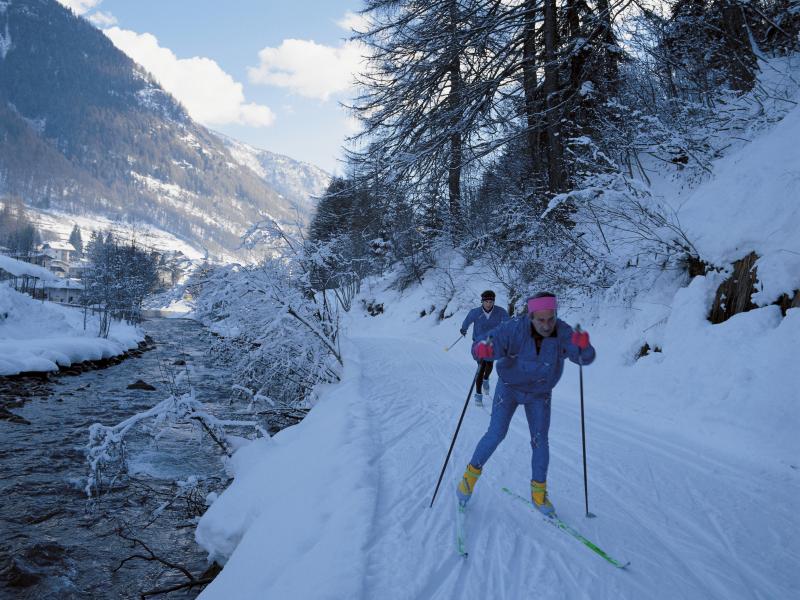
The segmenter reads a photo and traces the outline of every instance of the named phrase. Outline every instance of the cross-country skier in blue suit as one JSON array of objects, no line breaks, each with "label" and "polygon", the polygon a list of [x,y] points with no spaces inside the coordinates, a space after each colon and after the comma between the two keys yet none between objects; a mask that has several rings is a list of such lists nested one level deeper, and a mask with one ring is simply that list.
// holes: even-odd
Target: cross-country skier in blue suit
[{"label": "cross-country skier in blue suit", "polygon": [[576,331],[556,316],[557,302],[554,294],[543,292],[527,300],[528,314],[503,323],[488,333],[487,338],[474,344],[473,355],[476,360],[498,361],[498,382],[493,400],[490,424],[487,431],[478,443],[456,491],[459,501],[466,506],[485,464],[506,435],[513,415],[518,405],[524,406],[531,436],[532,458],[531,498],[536,508],[549,517],[556,512],[547,495],[546,480],[549,461],[549,432],[552,390],[561,378],[565,359],[584,365],[591,364],[595,358],[595,349],[590,345],[588,332]]},{"label": "cross-country skier in blue suit", "polygon": [[[472,339],[474,343],[484,340],[489,332],[496,327],[510,318],[507,311],[501,307],[495,305],[496,296],[494,291],[486,290],[481,295],[481,306],[474,308],[470,311],[462,324],[460,332],[462,336],[467,334],[470,323],[473,327]],[[475,403],[481,407],[483,403],[483,394],[489,395],[490,391],[489,379],[493,366],[493,362],[478,360],[479,368],[475,383]]]}]

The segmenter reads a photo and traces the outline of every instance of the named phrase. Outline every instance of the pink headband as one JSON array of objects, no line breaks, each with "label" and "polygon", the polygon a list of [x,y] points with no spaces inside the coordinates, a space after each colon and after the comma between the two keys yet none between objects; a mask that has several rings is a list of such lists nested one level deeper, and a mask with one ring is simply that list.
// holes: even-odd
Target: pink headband
[{"label": "pink headband", "polygon": [[528,313],[531,314],[536,311],[543,310],[557,310],[557,301],[555,297],[549,296],[544,296],[546,297],[531,298],[527,300]]}]

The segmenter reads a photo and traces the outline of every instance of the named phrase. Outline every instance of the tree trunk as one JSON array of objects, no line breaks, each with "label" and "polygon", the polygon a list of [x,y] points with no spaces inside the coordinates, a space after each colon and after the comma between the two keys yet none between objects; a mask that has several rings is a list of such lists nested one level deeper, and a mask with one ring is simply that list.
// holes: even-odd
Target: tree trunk
[{"label": "tree trunk", "polygon": [[525,105],[527,132],[526,136],[529,155],[532,172],[535,176],[542,172],[541,164],[540,145],[541,126],[539,114],[539,108],[536,95],[538,82],[536,70],[536,29],[535,25],[537,0],[525,0],[525,5],[523,39],[523,86],[525,101]]},{"label": "tree trunk", "polygon": [[618,68],[618,55],[611,49],[616,47],[616,40],[613,32],[611,12],[608,0],[597,0],[597,12],[598,26],[600,29],[599,38],[603,46],[601,55],[602,59],[602,72],[604,80],[604,87],[606,97],[615,95],[617,90],[619,77]]},{"label": "tree trunk", "polygon": [[448,173],[449,206],[453,232],[457,233],[461,227],[460,218],[461,190],[460,186],[462,165],[462,139],[459,109],[462,103],[463,86],[460,57],[458,51],[458,32],[459,20],[457,0],[450,0],[450,12],[451,58],[449,70],[450,76],[450,88],[448,98],[448,106],[451,114],[450,157]]},{"label": "tree trunk", "polygon": [[582,82],[584,72],[586,53],[585,47],[578,51],[578,46],[585,46],[585,41],[581,40],[580,21],[578,13],[577,0],[566,0],[566,10],[567,32],[569,39],[569,43],[570,57],[569,61],[570,79],[570,92],[577,92]]},{"label": "tree trunk", "polygon": [[557,193],[563,191],[565,182],[563,148],[561,137],[560,124],[561,109],[560,104],[558,63],[557,62],[557,12],[555,0],[545,0],[544,7],[544,38],[545,48],[544,85],[546,112],[547,151],[548,167],[548,188],[551,193]]},{"label": "tree trunk", "polygon": [[736,0],[720,0],[721,17],[724,34],[722,62],[726,63],[731,89],[738,92],[746,92],[752,89],[755,82],[756,62],[747,28],[743,6]]}]

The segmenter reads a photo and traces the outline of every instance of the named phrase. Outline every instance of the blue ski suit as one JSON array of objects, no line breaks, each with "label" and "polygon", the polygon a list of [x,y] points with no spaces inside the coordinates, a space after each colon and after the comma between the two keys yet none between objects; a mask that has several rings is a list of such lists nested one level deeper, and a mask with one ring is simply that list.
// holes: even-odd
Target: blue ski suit
[{"label": "blue ski suit", "polygon": [[471,323],[473,326],[473,331],[472,338],[473,342],[484,340],[488,332],[509,319],[507,311],[501,307],[495,305],[492,310],[488,318],[485,316],[485,312],[481,306],[471,309],[462,324],[461,330],[466,331]]},{"label": "blue ski suit", "polygon": [[566,358],[577,364],[589,365],[594,361],[596,353],[591,345],[582,351],[571,342],[572,328],[559,318],[552,336],[541,339],[541,349],[537,352],[531,321],[526,315],[505,322],[488,333],[492,341],[499,379],[494,396],[490,423],[487,431],[478,443],[470,462],[476,468],[481,469],[506,435],[513,415],[518,405],[524,405],[531,438],[532,456],[532,480],[542,482],[546,481],[549,458],[549,443],[548,436],[550,420],[552,390],[561,378],[564,362]]}]

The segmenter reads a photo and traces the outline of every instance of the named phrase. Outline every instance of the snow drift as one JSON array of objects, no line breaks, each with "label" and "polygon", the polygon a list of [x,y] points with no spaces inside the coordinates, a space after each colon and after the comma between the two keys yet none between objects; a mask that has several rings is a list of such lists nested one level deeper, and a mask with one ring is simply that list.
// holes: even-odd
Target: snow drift
[{"label": "snow drift", "polygon": [[118,322],[113,322],[108,339],[96,337],[99,325],[91,315],[87,320],[86,331],[83,327],[83,311],[49,302],[37,301],[10,288],[5,284],[0,284],[0,376],[32,371],[56,371],[61,367],[88,360],[98,360],[115,356],[135,347],[145,338],[142,331],[134,326]]}]

